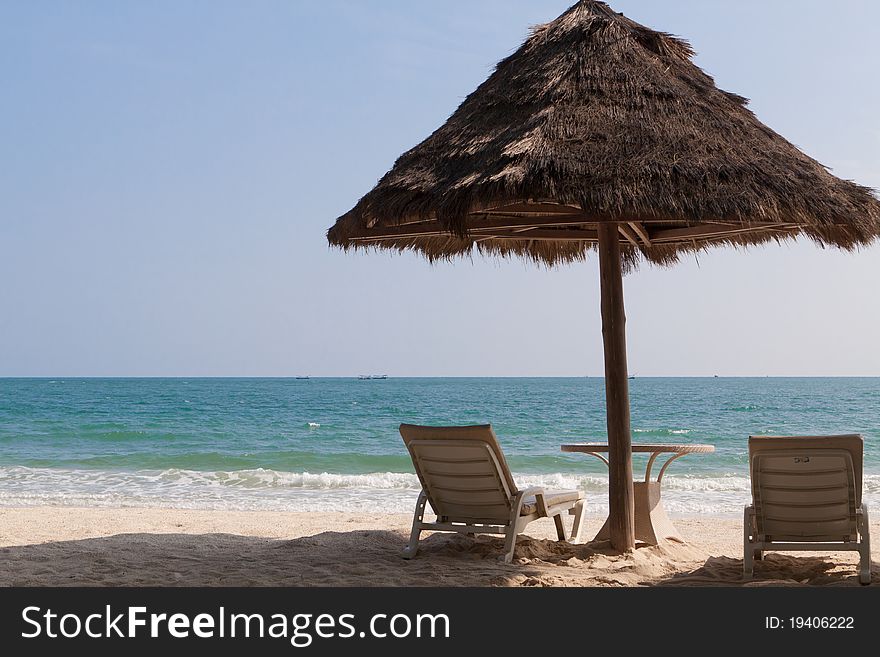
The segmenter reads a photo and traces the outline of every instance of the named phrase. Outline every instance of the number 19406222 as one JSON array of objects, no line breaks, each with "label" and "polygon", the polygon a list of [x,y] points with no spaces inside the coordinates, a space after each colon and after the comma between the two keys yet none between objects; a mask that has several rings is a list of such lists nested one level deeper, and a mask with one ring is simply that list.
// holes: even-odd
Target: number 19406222
[{"label": "number 19406222", "polygon": [[774,616],[767,616],[765,619],[765,629],[817,629],[821,630],[844,629],[855,629],[854,617],[850,616],[794,616],[787,618],[782,618]]}]

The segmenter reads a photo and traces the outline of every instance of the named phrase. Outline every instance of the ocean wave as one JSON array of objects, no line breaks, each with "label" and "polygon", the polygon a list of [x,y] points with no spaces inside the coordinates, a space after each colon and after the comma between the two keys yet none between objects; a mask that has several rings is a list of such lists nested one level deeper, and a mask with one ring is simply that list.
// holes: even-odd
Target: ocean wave
[{"label": "ocean wave", "polygon": [[660,428],[656,429],[650,428],[635,428],[632,433],[639,433],[659,436],[674,435],[686,435],[691,433],[692,429],[680,429]]},{"label": "ocean wave", "polygon": [[76,469],[33,468],[21,466],[0,468],[0,493],[9,484],[25,484],[35,482],[57,485],[104,486],[112,488],[116,486],[195,487],[226,487],[259,489],[298,488],[317,490],[348,488],[402,489],[420,490],[416,474],[388,472],[365,474],[337,474],[333,473],[287,472],[259,468],[228,471],[199,471],[174,468],[161,470],[119,471]]},{"label": "ocean wave", "polygon": [[676,491],[710,492],[723,491],[750,492],[750,478],[742,476],[729,474],[709,477],[701,477],[685,475],[675,475],[663,477],[663,490]]},{"label": "ocean wave", "polygon": [[[0,467],[0,506],[39,506],[157,507],[191,509],[388,512],[410,513],[420,488],[418,478],[412,473],[388,472],[357,474],[287,472],[264,469],[224,471],[201,471],[177,469],[125,471],[16,467]],[[723,473],[710,476],[694,475],[671,475],[663,478],[663,505],[672,515],[738,515],[750,498],[750,478],[738,473]],[[519,486],[542,486],[548,489],[578,489],[585,492],[588,513],[598,515],[607,514],[608,474],[586,474],[557,473],[535,474],[513,473]],[[868,474],[864,476],[865,498],[869,504],[880,503],[880,475]]]},{"label": "ocean wave", "polygon": [[176,469],[128,471],[85,470],[18,467],[0,468],[0,506],[37,506],[41,505],[123,507],[153,507],[191,509],[309,511],[410,512],[419,490],[418,478],[413,474],[388,472],[360,475],[303,472],[297,473],[260,469],[229,471],[199,471]]}]

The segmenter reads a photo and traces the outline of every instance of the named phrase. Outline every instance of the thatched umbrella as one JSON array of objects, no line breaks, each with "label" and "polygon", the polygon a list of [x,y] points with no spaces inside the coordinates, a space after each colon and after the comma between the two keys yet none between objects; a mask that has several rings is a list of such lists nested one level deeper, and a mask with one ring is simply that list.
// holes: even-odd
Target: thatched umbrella
[{"label": "thatched umbrella", "polygon": [[398,159],[391,171],[327,232],[330,243],[345,248],[375,247],[420,252],[431,260],[480,253],[522,256],[547,265],[582,260],[595,248],[599,255],[609,451],[609,524],[614,547],[627,550],[634,545],[631,448],[622,275],[643,260],[669,266],[683,254],[716,245],[752,245],[805,235],[821,244],[853,249],[880,236],[880,204],[870,189],[839,178],[760,122],[748,108],[746,98],[717,89],[712,78],[691,61],[693,51],[687,42],[636,23],[599,1],[581,0],[553,22],[537,27],[519,50],[499,63],[492,75],[465,100],[441,128]]}]

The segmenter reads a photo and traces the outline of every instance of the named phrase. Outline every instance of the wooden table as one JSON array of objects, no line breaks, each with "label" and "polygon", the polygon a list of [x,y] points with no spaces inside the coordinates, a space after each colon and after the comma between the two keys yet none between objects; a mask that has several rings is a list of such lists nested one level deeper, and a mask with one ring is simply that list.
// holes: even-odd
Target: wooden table
[{"label": "wooden table", "polygon": [[[665,540],[684,542],[682,538],[669,519],[661,503],[660,484],[669,465],[677,459],[689,454],[715,452],[714,446],[706,444],[632,444],[632,452],[650,454],[646,468],[644,481],[634,481],[635,539],[654,546]],[[583,453],[597,457],[608,466],[608,460],[602,453],[609,451],[608,443],[583,443],[561,445],[562,452]],[[656,460],[662,454],[671,454],[659,470],[656,480],[651,481],[651,473]],[[605,523],[593,540],[606,540],[610,538],[607,518]]]}]

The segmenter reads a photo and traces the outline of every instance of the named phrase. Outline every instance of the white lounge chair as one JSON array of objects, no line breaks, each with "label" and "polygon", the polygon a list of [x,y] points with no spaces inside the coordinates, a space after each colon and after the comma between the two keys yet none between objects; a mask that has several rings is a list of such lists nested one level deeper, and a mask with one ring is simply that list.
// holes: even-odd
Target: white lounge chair
[{"label": "white lounge chair", "polygon": [[[433,427],[402,424],[399,430],[410,454],[422,487],[416,506],[410,539],[403,556],[410,559],[417,554],[421,531],[441,531],[471,534],[481,533],[500,534],[506,537],[503,559],[508,563],[512,561],[516,538],[530,522],[544,517],[553,517],[559,540],[567,540],[561,514],[568,513],[575,517],[572,532],[568,540],[576,542],[580,539],[584,510],[583,494],[579,491],[546,491],[538,486],[520,490],[515,484],[491,425],[451,427]],[[430,504],[437,517],[436,522],[424,522],[426,502]]]},{"label": "white lounge chair", "polygon": [[859,580],[863,585],[871,582],[871,563],[868,512],[866,504],[862,502],[863,439],[859,434],[834,436],[803,436],[791,437],[753,436],[749,438],[750,468],[753,504],[744,509],[744,577],[753,577],[754,559],[761,559],[765,550],[858,551],[860,555]]}]

